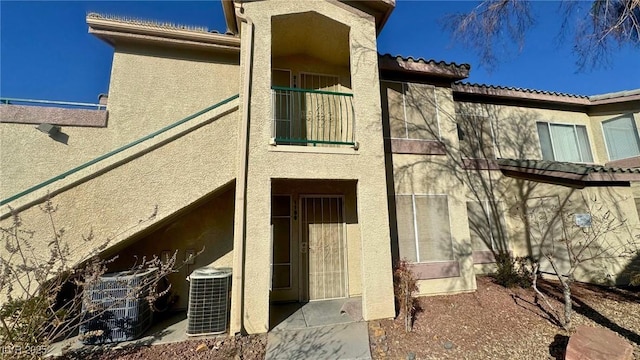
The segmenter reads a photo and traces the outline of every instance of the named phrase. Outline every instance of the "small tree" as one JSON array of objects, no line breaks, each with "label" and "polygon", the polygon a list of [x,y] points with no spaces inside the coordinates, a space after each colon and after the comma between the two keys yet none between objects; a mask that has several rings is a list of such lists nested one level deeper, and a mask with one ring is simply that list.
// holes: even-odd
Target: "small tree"
[{"label": "small tree", "polygon": [[417,308],[415,294],[418,291],[417,282],[413,273],[409,267],[408,263],[404,258],[398,262],[394,271],[394,292],[399,308],[399,314],[404,320],[406,332],[411,332],[414,319]]},{"label": "small tree", "polygon": [[[636,48],[640,47],[640,2],[636,0],[593,0],[591,1],[560,1],[558,7],[561,21],[559,25],[561,38],[569,34],[573,41],[572,48],[577,58],[578,69],[588,69],[606,62],[613,50],[627,46]],[[445,27],[451,31],[454,41],[460,43],[476,52],[480,59],[480,64],[494,69],[502,56],[516,44],[520,50],[524,47],[526,35],[536,23],[536,19],[544,15],[533,12],[532,1],[510,0],[483,0],[467,12],[449,15],[444,21]]]},{"label": "small tree", "polygon": [[[610,261],[630,259],[638,247],[638,243],[629,236],[629,240],[621,240],[615,237],[626,227],[625,221],[617,218],[612,211],[593,200],[589,201],[583,195],[582,200],[584,210],[580,214],[566,209],[572,205],[569,201],[564,207],[549,207],[533,209],[528,215],[528,225],[536,231],[530,232],[540,236],[531,236],[531,241],[535,243],[540,250],[534,265],[534,276],[533,287],[536,292],[556,314],[561,325],[567,330],[572,327],[572,310],[571,287],[575,279],[575,274],[578,269],[589,266],[599,261]],[[563,297],[563,316],[558,316],[558,312],[553,308],[537,287],[537,279],[542,259],[547,261],[552,269],[547,269],[559,281]],[[565,227],[565,236],[559,239],[555,239],[553,229],[555,223]]]},{"label": "small tree", "polygon": [[[0,251],[0,298],[3,302],[0,306],[0,348],[17,358],[38,358],[44,354],[50,344],[73,335],[80,326],[90,324],[119,304],[115,302],[110,306],[83,315],[81,311],[84,299],[82,289],[89,287],[94,287],[107,270],[107,265],[115,259],[105,260],[98,258],[97,253],[105,249],[109,243],[108,239],[103,242],[83,261],[77,262],[73,256],[83,250],[71,246],[70,242],[66,241],[64,228],[58,228],[54,219],[57,210],[48,199],[40,208],[51,226],[51,234],[37,234],[33,231],[26,230],[19,214],[14,213],[11,225],[7,227],[0,227],[2,249]],[[131,275],[152,268],[157,270],[149,277],[139,287],[146,289],[146,300],[152,304],[158,299],[168,294],[171,288],[158,289],[157,284],[166,276],[174,271],[176,254],[169,259],[143,259],[131,269]],[[80,246],[86,246],[93,243],[94,236],[90,233]],[[45,249],[38,245],[43,243],[41,236],[50,236]]]}]

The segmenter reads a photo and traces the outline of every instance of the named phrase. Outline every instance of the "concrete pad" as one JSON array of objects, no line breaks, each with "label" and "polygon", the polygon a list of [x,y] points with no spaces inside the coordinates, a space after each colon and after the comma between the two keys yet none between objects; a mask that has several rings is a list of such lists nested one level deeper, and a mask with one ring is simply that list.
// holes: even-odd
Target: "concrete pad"
[{"label": "concrete pad", "polygon": [[270,316],[273,324],[278,324],[272,328],[272,331],[287,330],[292,330],[306,328],[307,326],[302,308],[301,308],[300,304],[290,304],[292,305],[283,306],[279,305],[276,311],[275,309]]},{"label": "concrete pad", "polygon": [[353,322],[346,324],[340,324],[306,328],[297,330],[274,331],[269,333],[267,340],[266,360],[274,360],[341,359],[353,360],[358,359],[371,359],[367,322]]},{"label": "concrete pad", "polygon": [[326,300],[314,302],[311,302],[302,307],[302,310],[308,327],[312,327],[325,325],[347,323],[355,321],[351,317],[341,311],[347,299],[339,299],[335,300]]},{"label": "concrete pad", "polygon": [[189,337],[186,334],[187,321],[186,312],[178,312],[180,313],[171,314],[150,327],[144,334],[144,336],[134,340],[117,343],[113,343],[101,345],[84,345],[77,336],[52,344],[48,352],[45,357],[55,357],[60,356],[66,352],[83,348],[90,352],[92,348],[96,350],[108,348],[111,349],[119,349],[134,346],[147,346],[151,345],[172,343],[184,341],[189,339],[208,338],[216,337],[221,335]]}]

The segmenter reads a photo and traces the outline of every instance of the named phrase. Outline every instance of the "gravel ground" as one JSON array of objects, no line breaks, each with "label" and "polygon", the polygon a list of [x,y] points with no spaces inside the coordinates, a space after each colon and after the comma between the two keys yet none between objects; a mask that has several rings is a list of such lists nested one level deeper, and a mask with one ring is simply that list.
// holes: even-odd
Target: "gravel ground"
[{"label": "gravel ground", "polygon": [[[395,319],[369,322],[372,357],[377,359],[564,359],[564,351],[570,335],[559,327],[549,309],[543,310],[534,303],[534,293],[532,289],[506,289],[496,284],[488,277],[478,277],[478,291],[473,293],[419,298],[420,309],[415,320],[413,333],[405,333],[403,322]],[[633,345],[635,358],[640,360],[640,293],[583,284],[574,284],[574,325],[583,324],[608,328],[625,338]],[[550,295],[550,301],[557,310],[561,309],[557,284],[552,281],[540,281],[539,288]]]}]

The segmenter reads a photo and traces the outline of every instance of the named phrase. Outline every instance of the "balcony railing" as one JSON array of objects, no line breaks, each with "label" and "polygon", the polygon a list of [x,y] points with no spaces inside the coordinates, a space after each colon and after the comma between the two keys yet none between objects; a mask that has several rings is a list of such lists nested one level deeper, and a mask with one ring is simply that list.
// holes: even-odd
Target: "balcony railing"
[{"label": "balcony railing", "polygon": [[341,146],[339,145],[355,146],[355,120],[352,94],[327,91],[281,87],[273,87],[272,88],[272,137],[277,145]]}]

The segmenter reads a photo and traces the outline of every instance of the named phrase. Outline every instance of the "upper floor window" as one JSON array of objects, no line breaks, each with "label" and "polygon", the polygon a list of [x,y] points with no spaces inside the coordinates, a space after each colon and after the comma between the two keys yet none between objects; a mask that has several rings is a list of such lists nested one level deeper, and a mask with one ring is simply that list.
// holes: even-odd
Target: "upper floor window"
[{"label": "upper floor window", "polygon": [[416,263],[454,260],[454,255],[452,245],[450,220],[449,216],[448,199],[446,195],[396,195],[396,212],[398,232],[398,241],[400,257]]},{"label": "upper floor window", "polygon": [[568,124],[561,124],[542,122],[537,122],[537,129],[541,147],[543,159],[559,161],[588,163],[593,162],[593,160],[588,137],[586,127],[582,125]]},{"label": "upper floor window", "polygon": [[[391,138],[402,139],[433,140],[439,139],[440,133],[438,118],[436,90],[434,86],[421,84],[385,81],[381,85],[383,92],[383,107],[386,100],[388,112]],[[386,90],[386,98],[384,95],[384,90]]]},{"label": "upper floor window", "polygon": [[632,115],[625,116],[603,122],[602,125],[604,136],[610,160],[615,160],[633,157],[640,155],[640,142],[638,138],[638,133]]},{"label": "upper floor window", "polygon": [[477,159],[496,159],[496,149],[495,138],[492,121],[487,117],[475,115],[459,114],[457,116],[458,136],[461,155],[466,158]]}]

